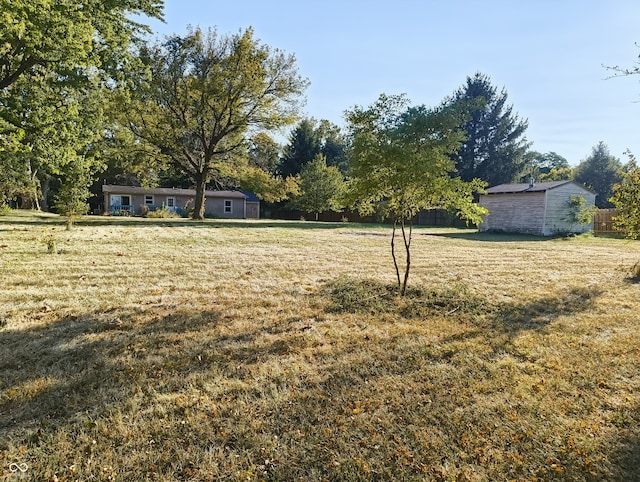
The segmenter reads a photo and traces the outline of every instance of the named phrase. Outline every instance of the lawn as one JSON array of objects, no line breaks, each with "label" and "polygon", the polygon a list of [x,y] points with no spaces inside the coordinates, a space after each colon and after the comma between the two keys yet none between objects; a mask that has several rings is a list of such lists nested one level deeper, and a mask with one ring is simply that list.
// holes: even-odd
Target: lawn
[{"label": "lawn", "polygon": [[291,480],[314,481],[423,480],[446,481],[640,480],[640,286],[627,279],[627,271],[640,257],[638,242],[581,236],[565,240],[479,234],[471,230],[420,228],[415,231],[408,296],[400,300],[392,288],[395,276],[389,250],[389,226],[270,221],[204,221],[87,217],[68,232],[62,219],[52,215],[13,212],[0,218],[0,480],[69,481],[144,481]]}]

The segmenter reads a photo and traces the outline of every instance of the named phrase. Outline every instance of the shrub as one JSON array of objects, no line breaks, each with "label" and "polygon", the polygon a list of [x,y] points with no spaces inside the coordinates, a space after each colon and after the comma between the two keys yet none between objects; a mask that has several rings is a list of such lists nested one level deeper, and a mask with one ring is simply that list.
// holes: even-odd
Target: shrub
[{"label": "shrub", "polygon": [[162,208],[154,210],[155,211],[148,211],[145,216],[145,217],[150,218],[176,218],[180,217],[176,212],[170,211],[163,206]]}]

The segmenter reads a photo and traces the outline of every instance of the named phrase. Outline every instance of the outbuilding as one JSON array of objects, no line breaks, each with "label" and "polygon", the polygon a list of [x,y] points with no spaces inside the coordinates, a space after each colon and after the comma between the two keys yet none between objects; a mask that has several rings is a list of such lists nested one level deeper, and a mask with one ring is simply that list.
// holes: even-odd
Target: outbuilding
[{"label": "outbuilding", "polygon": [[[193,208],[196,192],[192,189],[162,188],[146,189],[142,187],[114,185],[102,185],[104,200],[105,212],[115,215],[141,215],[145,212],[163,208],[179,214],[185,214]],[[205,195],[205,216],[216,218],[230,218],[239,219],[259,217],[259,198],[239,191],[214,191],[206,190]]]},{"label": "outbuilding", "polygon": [[559,181],[535,183],[532,179],[531,183],[515,184],[503,184],[489,188],[486,194],[480,196],[479,204],[489,210],[489,214],[484,217],[479,227],[479,231],[497,231],[548,236],[567,233],[582,233],[593,229],[593,223],[580,225],[572,219],[572,200],[579,196],[584,198],[586,207],[594,206],[596,193],[573,181]]}]

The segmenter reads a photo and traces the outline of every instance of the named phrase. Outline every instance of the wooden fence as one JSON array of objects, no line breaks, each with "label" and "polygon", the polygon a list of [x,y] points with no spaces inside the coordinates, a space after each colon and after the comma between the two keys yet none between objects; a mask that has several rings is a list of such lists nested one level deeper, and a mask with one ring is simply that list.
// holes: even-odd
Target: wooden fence
[{"label": "wooden fence", "polygon": [[596,211],[594,218],[594,234],[597,236],[622,236],[623,234],[614,227],[613,219],[617,213],[616,209],[600,209]]}]

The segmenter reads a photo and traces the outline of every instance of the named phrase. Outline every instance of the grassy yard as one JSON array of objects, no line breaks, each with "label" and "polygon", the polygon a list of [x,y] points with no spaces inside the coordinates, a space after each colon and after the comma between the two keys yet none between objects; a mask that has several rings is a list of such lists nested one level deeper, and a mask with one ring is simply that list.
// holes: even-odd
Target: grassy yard
[{"label": "grassy yard", "polygon": [[452,481],[640,480],[640,286],[626,279],[627,271],[640,257],[639,243],[588,237],[546,240],[522,237],[482,235],[469,230],[416,229],[408,297],[399,300],[391,289],[395,276],[389,252],[390,228],[379,226],[266,221],[193,221],[97,217],[84,219],[70,232],[58,216],[11,213],[0,218],[0,480],[69,481],[214,481],[221,480],[318,481],[419,480]]}]

